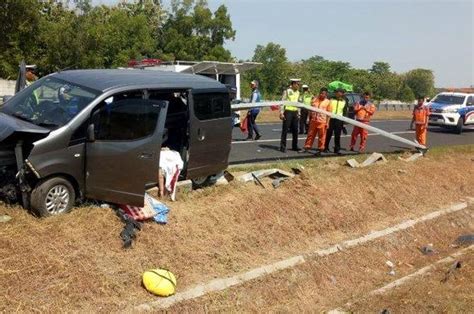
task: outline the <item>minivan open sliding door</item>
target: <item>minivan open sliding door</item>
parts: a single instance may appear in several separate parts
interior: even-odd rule
[[[107,201],[113,203],[137,206],[143,206],[146,187],[156,184],[159,166],[159,159],[166,115],[168,107],[168,102],[134,98],[107,102],[92,113],[91,121],[94,126],[94,137],[89,133],[89,141],[86,147],[86,197]]]
[[[229,155],[231,147],[232,125],[230,106],[229,93],[224,90],[193,90],[190,94],[189,100],[191,112],[190,121],[190,134],[188,172],[187,176],[191,178],[205,177],[211,175],[217,174],[227,168]]]

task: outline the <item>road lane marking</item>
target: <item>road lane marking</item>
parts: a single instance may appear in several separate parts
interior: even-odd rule
[[[235,144],[246,144],[259,143],[274,142],[278,142],[282,139],[266,139],[262,140],[258,140],[254,141],[255,140],[249,141],[242,140],[238,141],[235,141],[235,140],[230,143]],[[413,134],[416,132],[414,131],[401,131],[397,132],[390,132],[390,133],[395,135],[406,134]],[[370,132],[369,136],[380,136],[379,134],[371,133]],[[341,138],[351,137],[351,135],[347,134],[349,135],[342,135]],[[304,137],[299,137],[298,140],[305,140],[306,136]],[[291,139],[292,138],[288,139],[291,140]]]
[[[413,219],[409,219],[398,224],[384,229],[370,232],[367,234],[354,239],[346,240],[332,246],[307,253],[305,253],[252,269],[246,272],[229,277],[215,279],[206,283],[200,284],[178,293],[165,299],[160,299],[155,301],[143,303],[134,307],[133,311],[150,311],[153,309],[166,309],[178,303],[198,298],[210,293],[226,290],[231,287],[240,285],[252,280],[283,270],[306,263],[310,258],[314,258],[331,255],[341,251],[353,248],[400,231],[409,229],[420,223],[432,220],[439,217],[452,213],[458,212],[468,208],[470,204],[474,203],[474,198],[467,197],[467,201],[454,204],[447,208],[435,211]]]

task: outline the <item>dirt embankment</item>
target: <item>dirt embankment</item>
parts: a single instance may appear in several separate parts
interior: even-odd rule
[[[474,175],[466,175],[474,170],[474,146],[445,151],[433,151],[425,158],[414,163],[406,163],[392,159],[386,164],[364,169],[350,169],[344,166],[344,159],[321,159],[302,162],[306,169],[302,175],[284,183],[277,189],[264,189],[252,184],[241,185],[237,184],[200,190],[171,205],[168,225],[162,226],[147,222],[131,250],[122,250],[119,235],[123,225],[111,210],[94,207],[82,207],[65,216],[42,220],[33,217],[19,208],[0,207],[1,212],[12,216],[13,220],[0,226],[0,286],[3,290],[0,296],[0,311],[62,310],[111,311],[157,299],[140,286],[141,275],[144,270],[157,267],[168,268],[178,276],[178,290],[218,277],[231,275],[284,258],[312,250],[394,224],[455,202],[466,196],[474,196]],[[277,165],[287,169],[295,164]]]

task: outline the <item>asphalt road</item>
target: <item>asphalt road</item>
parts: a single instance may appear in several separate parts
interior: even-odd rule
[[[238,128],[234,128],[233,134],[232,147],[230,158],[230,164],[235,164],[304,158],[314,157],[312,154],[304,153],[299,153],[289,150],[285,153],[280,152],[279,148],[281,132],[281,123],[259,124],[262,135],[261,139],[257,141],[245,141],[246,134],[243,134]],[[474,128],[465,129],[461,135],[436,127],[429,127],[429,131],[427,137],[428,147],[448,145],[474,144]],[[394,152],[404,150],[411,150],[411,147],[376,134],[369,133],[366,150],[366,152]],[[414,140],[415,135],[413,130],[409,130],[410,120],[384,120],[382,121],[373,121],[371,125],[389,132],[393,133],[410,140]],[[341,139],[342,153],[349,155],[353,153],[348,150],[350,142],[350,135],[352,131],[352,126],[347,125],[348,135],[343,135]],[[307,135],[299,135],[299,147],[303,147]],[[291,136],[289,133],[287,143],[287,147],[291,147]],[[323,154],[322,157],[329,156],[334,156],[334,154]],[[334,137],[331,141],[331,149],[334,144]],[[358,140],[356,149],[358,149],[359,142]],[[317,139],[314,145],[316,147]]]

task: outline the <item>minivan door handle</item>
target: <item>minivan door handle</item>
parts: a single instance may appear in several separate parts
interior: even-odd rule
[[[144,152],[140,154],[140,158],[143,159],[151,159],[153,156],[153,154],[151,153]]]
[[[203,141],[205,138],[205,132],[200,129],[202,128],[198,128],[197,133],[197,137],[199,141]]]

